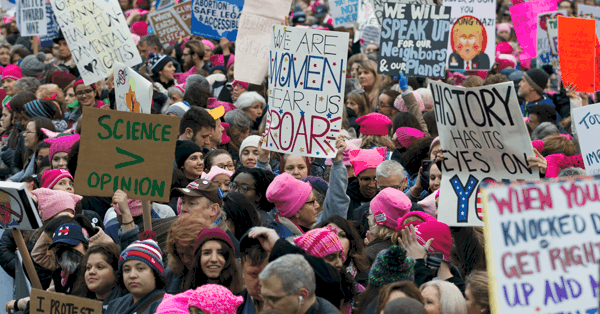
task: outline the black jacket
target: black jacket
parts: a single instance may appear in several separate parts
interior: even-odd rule
[[[359,181],[357,177],[349,178],[349,182],[347,190],[347,194],[350,198],[350,204],[348,210],[348,218],[346,219],[353,220],[357,220],[353,216],[354,209],[358,208],[364,203],[370,202],[373,198],[367,198],[363,196],[360,192]]]
[[[414,272],[415,276],[414,281],[416,285],[420,287],[423,284],[434,279],[434,274],[429,267],[426,266],[424,259],[417,259],[414,268]],[[459,271],[454,267],[450,264],[450,270],[453,276],[445,281],[447,281],[456,285],[460,290],[464,297],[466,286],[465,282],[461,276]]]

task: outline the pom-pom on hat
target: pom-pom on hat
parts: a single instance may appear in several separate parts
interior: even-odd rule
[[[415,226],[417,240],[421,245],[425,245],[429,239],[433,238],[434,239],[429,248],[429,252],[433,253],[438,252],[443,254],[444,261],[449,262],[449,258],[453,243],[451,232],[449,227],[447,224],[434,220],[430,220]]]
[[[43,172],[42,176],[41,181],[40,183],[43,188],[51,189],[62,179],[66,177],[71,179],[72,180],[74,179],[73,178],[69,171],[68,171],[64,169],[51,169],[53,170],[48,170]]]
[[[130,260],[138,260],[143,262],[147,264],[154,270],[161,274],[164,274],[164,265],[162,259],[162,252],[159,247],[157,243],[153,240],[148,239],[141,241],[136,241],[131,244],[121,253],[118,265],[119,270],[121,270],[124,263]]]
[[[159,73],[168,63],[173,61],[169,56],[155,53],[151,51],[148,55],[148,64],[150,69],[154,75],[158,75],[158,71]]]
[[[337,235],[337,231],[328,225],[328,226],[322,228],[312,229],[301,236],[294,239],[294,243],[311,255],[322,258],[330,254],[340,251],[343,260],[345,261],[345,258],[342,245]]]
[[[386,116],[382,114],[378,113],[370,113],[359,118],[355,120],[360,127],[361,134],[368,135],[376,135],[387,136],[389,132],[389,128],[392,124],[392,121]]]
[[[201,176],[201,179],[212,181],[216,176],[223,174],[227,175],[229,177],[233,176],[233,172],[225,169],[223,169],[217,166],[212,166],[209,173],[205,173],[203,172]]]
[[[280,215],[284,217],[290,217],[296,214],[302,207],[308,199],[312,190],[312,186],[308,183],[298,180],[288,173],[283,173],[276,177],[272,182],[267,189],[266,195],[269,202],[273,203],[279,212]]]
[[[406,112],[408,111],[405,104],[404,99],[401,94],[395,99],[394,103],[394,107],[398,110],[402,112]],[[425,110],[425,106],[423,102],[423,100],[420,93],[416,91],[412,92],[419,106],[421,112]],[[361,132],[362,134],[362,130],[361,128]]]
[[[70,210],[74,216],[75,214],[75,205],[84,197],[60,190],[52,190],[48,188],[40,188],[32,191],[32,194],[38,198],[38,210],[42,221],[47,221],[57,214],[66,210]]]
[[[379,164],[384,161],[387,157],[387,147],[378,147],[373,149],[364,149],[354,150],[349,152],[349,158],[350,162],[354,168],[355,177],[357,176],[363,171],[367,169],[376,169]]]
[[[394,188],[389,187],[384,189],[375,196],[371,202],[370,207],[375,223],[395,230],[398,226],[397,220],[411,210],[412,203],[408,197],[401,191]]]
[[[415,140],[423,138],[427,135],[421,131],[414,128],[408,127],[401,127],[396,130],[397,140],[403,148],[404,147],[409,147]]]
[[[22,71],[20,67],[16,65],[8,64],[4,69],[1,80],[9,79],[18,80],[22,78],[23,76]]]
[[[20,64],[21,69],[24,76],[35,77],[39,77],[43,75],[46,69],[45,61],[46,57],[45,53],[41,52],[35,55],[29,55],[24,58],[23,59]]]
[[[230,237],[224,231],[217,227],[214,228],[205,228],[200,231],[197,239],[194,246],[194,254],[200,249],[204,243],[210,240],[220,240],[226,243],[232,250],[234,247]]]
[[[368,284],[374,287],[381,287],[387,284],[408,280],[414,280],[414,266],[415,262],[413,258],[407,255],[406,251],[403,247],[394,245],[384,250],[380,251],[377,255],[369,273]]]
[[[236,314],[238,306],[242,304],[244,300],[242,296],[236,296],[228,289],[223,286],[215,284],[205,284],[192,291],[189,300],[188,307],[197,307],[207,314]]]

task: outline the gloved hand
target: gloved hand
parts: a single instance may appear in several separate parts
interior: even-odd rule
[[[406,91],[408,88],[408,79],[403,73],[399,73],[398,77],[399,85],[399,86],[402,91]]]

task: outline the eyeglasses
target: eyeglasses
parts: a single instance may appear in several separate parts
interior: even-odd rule
[[[231,164],[224,165],[222,164],[217,164],[218,167],[222,169],[229,170],[233,171],[235,168],[235,167],[232,162]]]
[[[94,92],[93,88],[88,90],[78,92],[74,93],[77,95],[75,96],[81,97],[85,95],[88,95]]]
[[[255,192],[255,188],[251,188],[246,184],[238,185],[234,182],[230,182],[228,186],[229,186],[229,188],[233,193],[233,191],[237,191],[242,194],[244,194],[250,190],[254,190]]]
[[[291,294],[286,294],[282,296],[276,297],[269,296],[265,296],[261,294],[258,295],[263,299],[263,301],[266,303],[270,306],[273,307],[273,305]]]
[[[363,182],[370,183],[374,181],[376,181],[376,177],[363,177],[359,176],[358,179]]]
[[[304,202],[306,203],[303,205],[307,205],[314,204],[316,207],[318,204],[318,203],[317,199],[314,199],[311,201]]]

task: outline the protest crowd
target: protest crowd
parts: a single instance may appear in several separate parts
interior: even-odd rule
[[[477,12],[462,19],[465,25],[481,26],[482,32],[451,26],[460,10],[454,7],[439,31],[444,50],[439,75],[428,57],[394,52],[401,44],[388,45],[389,35],[421,41],[437,33],[401,23],[388,9],[388,1],[343,0],[247,1],[242,9],[233,10],[241,22],[210,21],[209,29],[240,27],[235,40],[221,30],[214,36],[199,36],[195,30],[203,17],[198,10],[221,12],[241,1],[188,1],[188,30],[165,39],[164,33],[185,19],[175,16],[183,1],[174,1],[166,8],[150,0],[81,0],[102,13],[113,1],[127,28],[114,28],[114,37],[131,36],[118,41],[135,43],[136,47],[107,48],[114,60],[126,64],[122,73],[110,59],[91,57],[74,45],[93,35],[65,24],[64,15],[99,22],[78,9],[60,13],[68,5],[53,0],[49,3],[60,29],[51,39],[32,34],[22,7],[1,13],[0,60],[2,115],[0,122],[0,184],[23,183],[42,225],[22,232],[29,255],[19,254],[32,262],[42,290],[101,302],[105,314],[187,313],[226,314],[290,313],[355,313],[474,314],[491,313],[486,240],[482,220],[460,226],[462,214],[445,214],[464,204],[457,197],[444,199],[457,183],[471,195],[476,181],[507,181],[495,171],[509,158],[516,169],[534,179],[580,176],[587,174],[572,111],[593,104],[598,94],[581,88],[586,81],[566,81],[560,54],[551,61],[527,53],[513,20],[512,0],[491,1],[496,13],[491,22],[481,23]],[[329,149],[316,139],[315,110],[309,123],[297,94],[274,96],[278,90],[301,90],[322,73],[321,94],[304,94],[309,101],[324,96],[329,105],[327,128]],[[5,231],[0,238],[0,266],[13,278],[18,264],[17,239],[10,230],[15,207],[0,185],[0,220]],[[253,33],[240,31],[246,10],[256,6],[288,12],[266,27],[269,38],[260,51],[248,52]],[[156,152],[170,163],[154,164],[149,156],[143,164],[114,169],[138,155],[122,151],[168,142],[168,130],[137,123],[118,112],[136,112],[139,120],[147,116],[172,127],[173,145]],[[274,52],[293,40],[308,41],[315,47],[305,63],[280,64],[293,56]],[[139,179],[163,171],[169,175],[164,188],[151,182],[153,199],[140,197],[144,180],[121,177],[132,167],[141,167]],[[7,313],[36,313],[41,303],[32,296],[8,301]],[[145,138],[154,142],[113,147],[92,137],[107,133],[116,139]],[[594,5],[598,2],[561,0],[546,12],[566,10],[565,18],[578,13],[578,5]],[[307,139],[307,147],[286,148],[281,139],[285,126],[298,127],[294,144]],[[515,143],[506,137],[518,137],[526,153],[510,153],[500,159],[481,157],[485,150],[499,155]],[[335,12],[341,3],[353,3],[354,19],[345,24]],[[295,33],[326,34],[320,41],[306,37],[275,43],[278,30],[291,39]],[[344,39],[338,53],[327,54],[327,36]],[[94,180],[107,187],[110,195],[90,193]],[[487,167],[489,175],[470,180],[469,173]],[[261,57],[264,67],[242,58],[243,53]],[[333,127],[331,105],[338,101],[338,126]],[[487,137],[479,136],[479,116],[483,117]],[[93,170],[110,163],[112,175]],[[336,90],[322,87],[328,79],[339,85]],[[172,24],[160,22],[162,14],[171,14]],[[376,12],[365,22],[365,6]],[[300,74],[306,66],[323,72]],[[447,107],[458,98],[460,110]],[[464,122],[465,132],[450,128]],[[400,66],[390,66],[400,58],[406,61]],[[514,125],[518,133],[501,131]],[[250,82],[242,77],[256,76],[260,79]],[[434,7],[446,4],[421,1]],[[94,148],[97,156],[83,155]],[[480,105],[468,107],[475,97]],[[419,57],[418,69],[410,66]],[[375,37],[366,36],[375,28]]]

